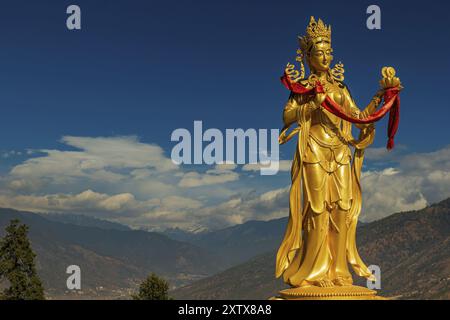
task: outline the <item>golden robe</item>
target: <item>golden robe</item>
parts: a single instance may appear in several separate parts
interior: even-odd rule
[[[291,94],[284,110],[284,127],[280,135],[281,145],[297,135],[298,142],[291,170],[290,213],[286,232],[277,254],[276,277],[283,275],[284,281],[294,287],[312,284],[324,278],[333,279],[338,277],[352,279],[347,267],[349,262],[358,276],[372,277],[372,274],[360,258],[356,246],[356,226],[361,207],[361,192],[360,177],[365,148],[373,142],[375,131],[373,125],[356,125],[361,131],[358,141],[352,137],[352,124],[335,116],[324,109],[315,105],[311,96]],[[376,107],[376,102],[372,101],[363,112],[359,111],[345,85],[329,83],[324,88],[331,99],[343,106],[347,113],[359,114],[362,118],[373,112]],[[297,126],[291,133],[287,134],[289,127],[296,122]],[[355,147],[353,157],[349,146]]]

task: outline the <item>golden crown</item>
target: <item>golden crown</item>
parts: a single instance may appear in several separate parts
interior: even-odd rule
[[[331,26],[326,26],[320,18],[316,23],[314,16],[311,16],[309,24],[306,29],[306,35],[302,37],[299,37],[300,45],[303,52],[307,51],[311,46],[317,38],[324,38],[331,43]]]

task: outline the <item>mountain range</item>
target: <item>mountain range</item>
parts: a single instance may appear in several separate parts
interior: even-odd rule
[[[381,289],[379,293],[384,296],[402,299],[450,299],[450,198],[439,203],[417,211],[397,213],[383,219],[362,225],[357,233],[360,255],[369,264],[379,265],[381,271]],[[271,250],[244,263],[212,276],[173,291],[172,295],[178,299],[266,299],[277,294],[278,291],[286,287],[282,281],[274,278],[274,267],[276,251]],[[362,279],[358,279],[355,283],[361,285],[366,285]]]
[[[4,229],[10,220],[17,218],[30,227],[29,237],[37,256],[37,269],[43,281],[47,296],[51,298],[88,298],[103,299],[112,298],[127,299],[147,273],[154,272],[168,280],[172,289],[171,293],[174,298],[199,299],[267,299],[285,286],[280,280],[274,278],[275,253],[281,241],[287,222],[287,218],[265,221],[253,221],[216,231],[191,233],[178,229],[170,229],[162,233],[134,230],[120,224],[80,215],[58,214],[39,214],[0,208],[0,236],[4,235]],[[359,227],[357,237],[361,255],[367,263],[380,265],[382,273],[382,295],[405,298],[449,299],[450,261],[450,198],[439,203],[417,211],[397,213],[381,220],[363,224]],[[70,265],[79,265],[82,273],[82,291],[73,292],[66,290],[66,268]],[[357,283],[365,285],[360,279]]]
[[[284,234],[287,218],[281,218],[268,221],[250,221],[224,229],[207,232],[195,233],[186,233],[179,229],[170,229],[165,231],[164,234],[173,239],[187,242],[215,253],[220,257],[221,263],[224,267],[231,267],[249,260],[250,258],[274,249],[278,246]]]
[[[21,212],[10,209],[0,209],[0,236],[3,236],[5,227],[13,219],[17,219],[29,226],[29,237],[33,248],[37,255],[37,270],[42,279],[48,296],[53,297],[60,297],[71,293],[66,290],[66,268],[71,265],[77,265],[81,268],[82,282],[82,291],[76,293],[78,297],[82,296],[92,298],[107,297],[112,298],[129,297],[130,292],[135,289],[138,283],[150,272],[154,272],[168,279],[174,287],[214,273],[223,269],[215,255],[206,250],[185,242],[176,241],[162,234],[143,231],[123,230],[115,224],[100,223],[94,219],[88,219],[78,218],[82,225],[66,222],[65,218],[43,215],[27,212]],[[95,226],[85,226],[88,221]],[[113,228],[107,229],[106,225]]]

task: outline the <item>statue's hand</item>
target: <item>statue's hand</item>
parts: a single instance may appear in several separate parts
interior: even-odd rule
[[[392,88],[400,88],[401,90],[401,82],[399,78],[397,77],[393,77],[391,78],[383,78],[380,82],[380,84],[383,89]]]
[[[395,76],[396,72],[394,68],[390,67],[383,67],[382,70],[382,79],[380,82],[381,87],[384,89],[393,88],[397,88],[401,89],[401,82],[399,78]]]
[[[352,108],[351,111],[351,116],[354,118],[359,118],[361,113],[359,109],[357,108]]]

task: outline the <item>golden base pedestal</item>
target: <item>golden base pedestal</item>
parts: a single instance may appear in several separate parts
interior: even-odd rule
[[[385,298],[378,296],[376,291],[363,287],[350,285],[352,286],[338,286],[326,288],[326,287],[309,286],[285,289],[279,292],[280,296],[271,298],[274,300],[387,300]]]

